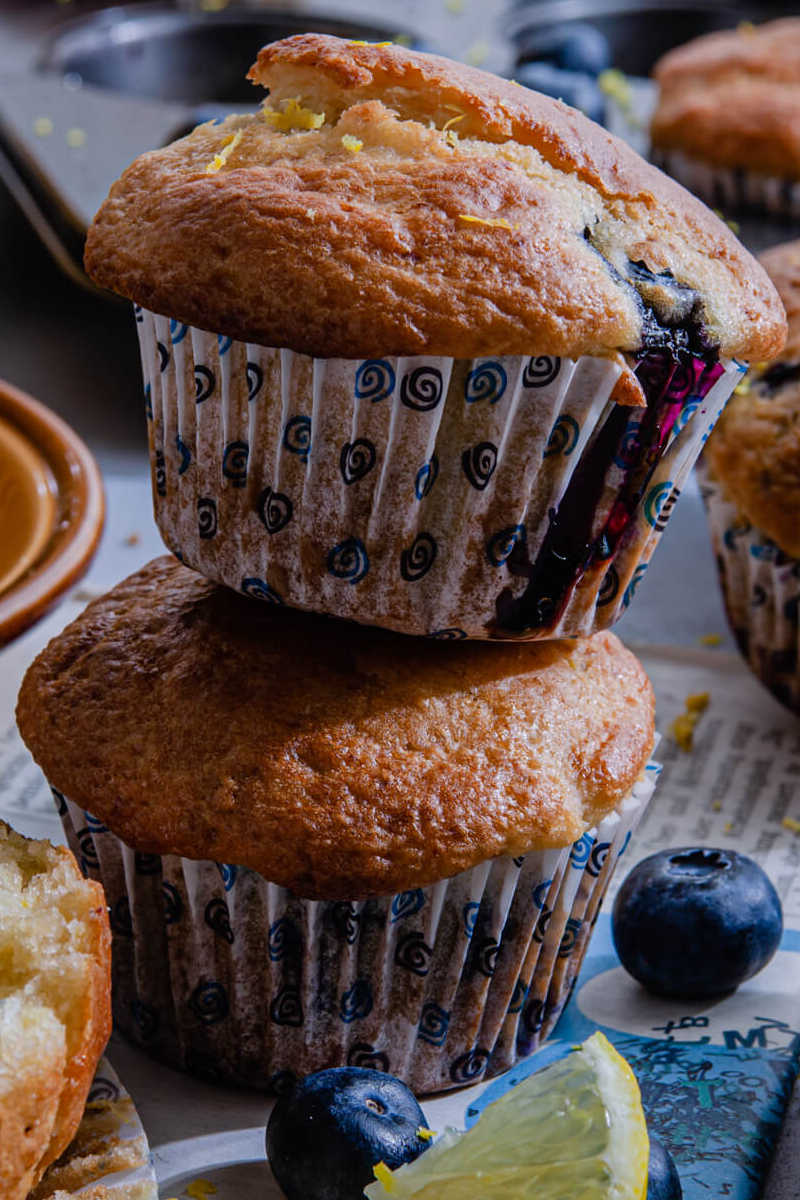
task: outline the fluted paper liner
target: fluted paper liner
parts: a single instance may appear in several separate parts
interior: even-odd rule
[[[610,399],[622,367],[613,360],[586,356],[575,361],[544,356],[462,360],[427,357],[368,360],[317,359],[206,333],[138,309],[137,316],[145,380],[156,520],[167,546],[195,571],[254,597],[420,635],[481,638],[578,636],[612,625],[629,603],[699,448],[743,369],[696,359],[664,374],[662,355],[645,360],[658,389],[658,401],[644,409],[621,408]]]
[[[704,465],[700,473],[701,489],[708,517],[728,619],[742,654],[755,674],[783,704],[800,714],[800,560],[790,557],[745,518]]]
[[[620,808],[571,847],[495,859],[426,888],[363,902],[303,900],[248,869],[226,864],[134,852],[92,816],[54,791],[68,840],[85,873],[105,886],[113,936],[113,1000],[115,1027],[166,1063],[212,1078],[279,1092],[298,1076],[332,1065],[368,1065],[403,1077],[419,1095],[494,1076],[534,1049],[552,1028],[570,995],[607,882],[652,794],[659,768],[651,762]]]
[[[749,170],[743,167],[723,167],[694,158],[681,151],[655,148],[651,156],[658,166],[707,203],[723,210],[742,209],[760,210],[779,216],[800,218],[800,179],[774,176]]]

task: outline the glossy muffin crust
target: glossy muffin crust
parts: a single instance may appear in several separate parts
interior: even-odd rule
[[[707,452],[712,471],[744,515],[787,554],[800,559],[800,240],[773,248],[760,257],[776,286],[787,311],[789,334],[785,350],[779,360],[757,365],[743,388],[730,401],[709,442]]]
[[[495,856],[570,844],[622,801],[644,769],[654,739],[652,687],[638,662],[610,633],[569,642],[490,645],[409,638],[259,603],[208,581],[167,557],[155,560],[94,603],[43,651],[27,673],[19,696],[18,719],[22,735],[51,783],[138,850],[243,864],[306,898],[353,899],[427,885]]]
[[[651,128],[653,146],[659,150],[680,150],[695,159],[721,167],[736,167],[782,178],[800,179],[800,17],[790,17],[755,27],[746,23],[735,30],[708,34],[670,52],[655,66],[654,75],[661,91]]]
[[[389,45],[365,45],[308,33],[264,47],[249,77],[270,90],[263,113],[201,126],[185,139],[138,158],[112,189],[89,231],[85,265],[95,281],[158,313],[239,339],[323,357],[435,354],[461,357],[504,354],[609,355],[648,349],[654,329],[688,328],[696,344],[730,355],[761,359],[777,352],[784,336],[783,313],[767,277],[722,222],[683,189],[572,108],[475,69]]]

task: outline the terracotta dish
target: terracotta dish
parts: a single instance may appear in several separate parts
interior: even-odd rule
[[[35,399],[0,380],[0,644],[10,640],[39,617],[87,567],[99,540],[104,518],[104,496],[99,468],[86,446],[63,420]]]

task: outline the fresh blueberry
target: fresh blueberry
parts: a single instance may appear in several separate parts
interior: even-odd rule
[[[612,914],[612,934],[620,962],[633,977],[654,994],[683,999],[700,999],[729,992],[762,969],[775,954],[781,939],[783,925],[781,903],[773,885],[757,863],[732,850],[692,847],[659,852],[641,861],[625,879],[617,895]]]
[[[662,1143],[651,1135],[649,1139],[650,1148],[646,1200],[682,1200],[683,1193],[679,1176],[672,1156]]]
[[[595,77],[611,66],[612,58],[610,45],[607,38],[596,27],[583,23],[575,22],[568,24],[543,28],[527,26],[522,28],[516,38],[518,63],[545,61],[561,69],[582,72]]]
[[[363,1200],[363,1188],[374,1179],[373,1166],[381,1161],[392,1170],[414,1159],[427,1148],[430,1140],[420,1136],[420,1130],[429,1128],[423,1113],[412,1092],[397,1078],[373,1069],[352,1067],[326,1069],[301,1080],[290,1094],[277,1100],[266,1129],[267,1154],[273,1173],[288,1200]]]
[[[560,69],[544,62],[529,62],[519,67],[516,76],[516,81],[524,86],[561,100],[570,105],[581,110],[594,121],[602,122],[605,116],[605,98],[592,78],[587,74],[569,70]]]

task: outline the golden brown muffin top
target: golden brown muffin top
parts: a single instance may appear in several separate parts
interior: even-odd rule
[[[417,639],[264,604],[209,582],[166,556],[154,561],[95,602],[42,652],[25,676],[16,713],[22,735],[51,783],[139,850],[246,865],[304,897],[331,899],[382,895],[431,883],[499,855],[569,844],[619,804],[642,773],[654,741],[653,694],[637,659],[607,632],[573,642],[494,644]]]
[[[263,47],[249,77],[270,90],[264,112],[201,126],[186,138],[138,158],[114,186],[90,228],[85,263],[94,280],[159,313],[233,337],[322,357],[438,354],[456,357],[505,354],[608,355],[639,351],[645,343],[649,306],[666,326],[693,321],[724,355],[761,358],[778,352],[784,334],[783,315],[768,279],[727,227],[697,200],[579,112],[520,86],[437,56],[307,33]],[[647,285],[639,264],[661,279]]]
[[[654,145],[664,149],[679,149],[696,158],[722,167],[742,167],[751,171],[795,179],[800,177],[800,16],[770,22],[760,26],[744,25],[735,30],[708,34],[668,53],[657,64],[653,72],[661,91],[651,130]]]
[[[778,361],[757,365],[741,390],[731,399],[708,444],[707,451],[713,472],[745,516],[790,556],[800,559],[800,240],[771,248],[760,259],[776,285],[787,312],[789,332],[786,348]]]

